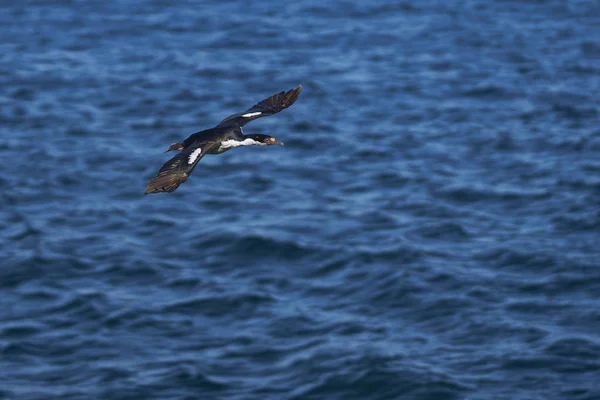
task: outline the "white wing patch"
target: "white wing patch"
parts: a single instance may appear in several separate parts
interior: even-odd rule
[[[243,114],[242,117],[251,117],[256,116],[262,114],[261,112],[255,112],[251,113]]]
[[[191,153],[189,157],[188,164],[193,164],[201,153],[202,152],[202,148],[198,148]]]

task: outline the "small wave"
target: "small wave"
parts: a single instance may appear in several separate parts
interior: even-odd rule
[[[435,193],[441,197],[455,202],[464,203],[491,201],[517,201],[519,200],[526,201],[534,199],[543,199],[551,197],[551,193],[546,190],[530,190],[513,187],[489,187],[481,185],[466,186],[462,185],[451,185],[435,190]]]
[[[574,120],[589,119],[593,119],[597,118],[598,113],[595,108],[588,106],[578,106],[566,104],[553,104],[552,111],[563,117]]]
[[[145,383],[140,386],[150,391],[157,390],[164,390],[164,393],[178,394],[182,396],[186,393],[201,391],[203,396],[211,396],[229,388],[230,384],[224,382],[219,379],[209,376],[208,373],[202,371],[203,367],[199,364],[182,361],[169,366],[169,363],[148,365],[142,365],[139,367],[154,371],[150,374],[145,376]]]
[[[275,343],[266,343],[262,344],[256,341],[249,345],[239,346],[234,346],[223,352],[221,359],[251,361],[260,364],[277,364],[279,368],[292,367],[295,360],[306,357],[321,345],[327,343],[326,339],[313,339],[300,334],[293,344],[289,345],[287,344],[279,345]],[[294,321],[286,321],[289,323]]]
[[[554,216],[551,220],[554,225],[556,230],[567,233],[578,232],[597,232],[600,227],[600,212],[581,212],[579,215],[575,214],[569,214]]]
[[[280,240],[262,236],[250,235],[221,234],[207,238],[196,237],[192,242],[194,247],[208,249],[215,248],[219,248],[225,251],[230,251],[233,256],[239,255],[245,259],[260,258],[264,259],[269,258],[291,260],[297,261],[318,256],[326,256],[328,252],[327,249],[318,247],[313,245],[302,245],[296,242]]]
[[[497,268],[512,268],[521,269],[525,268],[531,272],[543,270],[548,272],[552,271],[559,265],[555,256],[535,249],[526,250],[521,250],[510,248],[496,248],[491,250],[478,253],[474,256],[478,260],[490,263]]]
[[[428,239],[449,240],[465,240],[473,236],[471,234],[462,224],[455,222],[438,222],[434,223],[426,223],[408,232],[411,235]]]
[[[28,338],[30,336],[34,336],[41,332],[45,331],[45,327],[41,324],[33,323],[24,322],[26,323],[21,323],[5,324],[0,330],[0,338],[7,340],[19,339],[19,340]]]
[[[108,308],[108,298],[104,293],[98,292],[88,292],[86,293],[79,293],[72,295],[65,301],[55,306],[51,307],[45,311],[49,315],[53,314],[62,317],[69,316],[71,323],[76,324],[78,319],[91,321],[103,319]]]
[[[497,100],[502,100],[511,99],[517,97],[516,93],[513,94],[506,90],[506,88],[495,85],[490,84],[469,89],[462,91],[463,96],[481,99],[490,100],[490,99]]]
[[[241,313],[247,318],[255,312],[259,310],[261,306],[275,302],[276,298],[268,294],[250,293],[243,293],[234,295],[198,297],[177,301],[161,308],[161,312],[189,315],[199,314],[211,317],[229,316],[233,313]]]
[[[20,88],[15,90],[14,90],[11,95],[12,98],[16,100],[27,101],[33,101],[35,98],[35,93],[32,89],[28,88]]]
[[[505,305],[506,310],[510,312],[514,312],[523,314],[527,314],[533,316],[541,315],[546,312],[553,311],[551,312],[558,313],[567,309],[570,307],[566,304],[564,304],[553,302],[542,301],[536,300],[523,300],[521,301],[512,301]]]
[[[175,94],[171,96],[171,100],[176,101],[195,101],[204,100],[202,99],[204,98],[194,91],[188,88],[181,89],[181,90]]]
[[[462,399],[470,388],[446,374],[430,369],[416,367],[407,361],[376,355],[369,355],[361,357],[337,357],[338,362],[333,365],[328,372],[318,374],[319,360],[325,356],[324,363],[330,364],[334,358],[330,355],[317,355],[313,360],[307,361],[308,365],[302,366],[305,372],[315,376],[313,383],[302,385],[293,392],[292,399],[318,398],[331,396],[346,399],[387,398],[403,398],[408,395],[412,398],[429,398]],[[310,363],[314,363],[315,366],[313,370]]]
[[[596,365],[596,369],[600,369],[600,343],[596,340],[595,342],[589,338],[574,337],[570,338],[562,338],[551,343],[545,350],[548,355],[557,356],[571,359],[575,358],[581,360],[593,361]]]

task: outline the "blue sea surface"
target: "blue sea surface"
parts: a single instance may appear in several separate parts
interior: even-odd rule
[[[428,0],[249,2],[219,1],[27,0],[0,2],[0,399],[483,399],[600,399],[600,2],[595,0],[479,1]],[[273,94],[299,85],[305,87],[296,104],[280,113],[248,124],[244,132],[269,134],[286,143],[284,147],[247,147],[203,158],[188,181],[174,193],[143,196],[145,185],[174,153],[162,154],[170,144],[209,127]]]

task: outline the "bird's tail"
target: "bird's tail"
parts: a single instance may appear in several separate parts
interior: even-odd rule
[[[164,192],[172,192],[176,190],[182,183],[186,181],[188,177],[188,173],[170,173],[172,174],[167,174],[157,177],[148,183],[146,187],[145,194],[148,194]]]

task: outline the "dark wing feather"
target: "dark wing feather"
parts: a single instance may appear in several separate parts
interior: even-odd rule
[[[156,177],[147,184],[145,194],[164,192],[173,192],[183,183],[187,180],[190,175],[199,161],[210,150],[218,144],[215,142],[201,142],[199,144],[186,148],[165,163],[160,169]],[[199,154],[196,150],[200,150]]]
[[[255,119],[275,114],[292,105],[297,99],[302,90],[302,86],[300,84],[297,88],[287,91],[283,91],[261,101],[245,111],[240,113],[234,114],[224,119],[218,126],[230,124],[234,122],[242,126]]]

